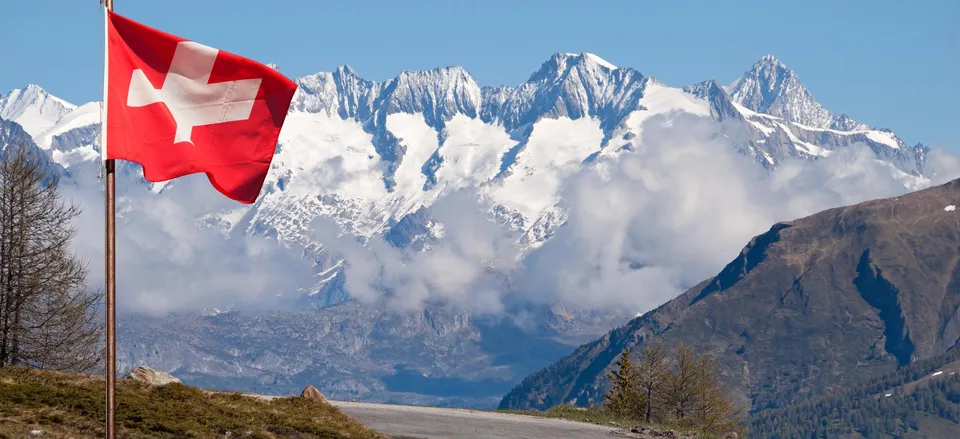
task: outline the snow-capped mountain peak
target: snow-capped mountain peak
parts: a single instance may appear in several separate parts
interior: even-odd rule
[[[422,113],[428,126],[437,128],[441,127],[456,114],[462,114],[475,119],[480,113],[482,98],[481,88],[466,70],[459,66],[452,66],[422,71],[403,71],[387,85],[381,98],[383,102],[382,109],[388,113]]]
[[[571,74],[571,70],[576,70],[608,73],[618,69],[618,67],[598,56],[590,53],[555,53],[547,61],[542,64],[541,68],[531,76],[528,82],[560,81],[567,77]]]
[[[588,53],[575,54],[569,53],[555,53],[524,83],[514,89],[505,99],[498,118],[500,123],[509,130],[533,123],[543,117],[552,118],[566,117],[572,119],[587,117],[596,117],[602,120],[604,130],[608,132],[621,122],[628,112],[634,109],[642,95],[647,79],[635,69],[620,68],[598,56]]]
[[[811,127],[849,131],[869,129],[869,127],[844,115],[834,115],[824,108],[801,82],[798,76],[781,61],[772,55],[766,55],[756,62],[751,68],[725,88],[736,103],[750,110],[774,116]]]
[[[30,84],[21,89],[15,89],[6,94],[0,95],[0,118],[18,123],[24,130],[32,136],[36,136],[58,122],[62,117],[77,107],[49,93],[38,85]]]

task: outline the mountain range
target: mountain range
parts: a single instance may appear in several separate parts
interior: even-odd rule
[[[271,315],[212,312],[127,320],[121,345],[124,365],[146,363],[209,383],[230,382],[232,387],[287,391],[309,380],[321,380],[320,390],[370,399],[399,397],[385,383],[405,368],[414,368],[422,378],[468,382],[493,379],[505,385],[556,359],[583,338],[601,334],[643,310],[575,310],[562,303],[506,304],[507,312],[541,322],[519,336],[502,336],[514,330],[472,316],[465,304],[435,304],[441,297],[424,297],[417,310],[396,312],[356,302],[345,279],[350,260],[317,238],[313,228],[317,218],[336,225],[338,232],[367,243],[379,239],[406,251],[428,251],[444,234],[444,225],[430,215],[436,201],[454,193],[472,191],[490,217],[516,234],[515,246],[521,257],[542,247],[566,221],[561,190],[566,179],[605,160],[613,160],[644,147],[648,123],[666,125],[679,113],[715,121],[717,133],[735,150],[769,171],[791,160],[816,161],[861,144],[907,192],[930,184],[929,148],[921,144],[908,146],[890,130],[875,128],[823,108],[794,73],[773,56],[765,56],[726,86],[712,80],[675,88],[631,68],[617,66],[593,54],[556,53],[518,86],[480,86],[461,66],[404,72],[385,82],[367,80],[348,67],[301,77],[261,197],[251,206],[214,207],[190,220],[199,228],[233,241],[265,236],[314,261],[315,280],[288,294],[298,295],[301,310]],[[26,142],[41,151],[64,180],[92,193],[101,189],[97,179],[100,109],[97,101],[76,106],[32,85],[0,96],[3,143]],[[120,163],[118,187],[125,198],[186,203],[193,195],[177,189],[183,182],[145,182],[137,164]],[[318,328],[295,353],[278,344],[264,345],[264,341],[306,332]],[[546,339],[557,341],[535,358],[501,354]],[[460,404],[490,405],[490,391],[460,393]],[[119,218],[134,221],[137,205],[120,203]],[[404,395],[417,401],[448,403],[441,394]],[[376,347],[413,339],[431,340],[385,351]],[[213,331],[207,339],[184,334],[183,327]],[[491,336],[516,345],[494,347],[483,341]],[[471,360],[489,368],[464,368]],[[361,383],[345,386],[349,375]],[[511,289],[509,278],[497,288]],[[241,328],[250,329],[252,335],[237,334]],[[405,330],[383,329],[394,324]]]

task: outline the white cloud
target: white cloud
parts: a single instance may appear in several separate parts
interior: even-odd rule
[[[441,198],[433,208],[433,217],[445,225],[445,235],[426,253],[395,249],[376,238],[365,247],[355,243],[345,252],[348,262],[346,289],[353,295],[369,302],[388,294],[392,302],[413,308],[435,299],[492,311],[501,310],[507,294],[549,303],[560,302],[575,308],[650,310],[721,270],[753,236],[765,232],[773,223],[807,216],[826,209],[908,192],[889,164],[877,161],[865,145],[850,146],[818,161],[790,160],[771,173],[739,154],[709,118],[680,113],[649,118],[644,127],[640,148],[617,158],[604,155],[596,165],[565,180],[560,194],[569,219],[546,244],[517,261],[513,245],[514,236],[487,221],[486,206],[477,206],[469,194],[458,193],[456,202]],[[960,176],[960,160],[938,152],[938,183]]]
[[[353,298],[369,303],[376,302],[385,296],[392,305],[405,310],[413,310],[435,301],[451,302],[468,306],[481,312],[499,312],[503,307],[498,297],[507,289],[498,275],[515,269],[518,253],[515,244],[517,237],[492,221],[477,201],[476,193],[459,191],[439,199],[431,208],[432,218],[444,225],[444,236],[424,252],[395,247],[380,238],[374,238],[364,245],[350,236],[337,236],[338,228],[323,220],[316,220],[312,227],[316,233],[315,238],[329,249],[345,257],[346,288]]]
[[[315,273],[310,260],[300,258],[299,249],[280,247],[275,240],[256,236],[242,239],[226,239],[214,230],[199,227],[195,219],[218,208],[234,209],[242,205],[228,199],[213,189],[204,175],[193,175],[176,181],[169,189],[176,192],[176,197],[154,196],[145,191],[121,191],[122,181],[118,181],[118,192],[127,192],[117,202],[116,248],[117,300],[118,310],[158,314],[169,312],[198,310],[209,307],[225,307],[261,309],[265,304],[272,309],[288,306],[297,288],[308,285]],[[84,213],[75,222],[76,236],[73,243],[76,252],[89,262],[88,284],[101,288],[104,284],[104,193],[63,184],[62,191],[64,198],[80,204]],[[276,297],[281,292],[287,297]]]

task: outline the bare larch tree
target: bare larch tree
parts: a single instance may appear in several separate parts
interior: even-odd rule
[[[0,366],[15,365],[63,371],[88,371],[98,366],[102,357],[102,325],[99,319],[98,311],[102,294],[88,291],[86,287],[86,264],[71,252],[70,243],[75,234],[72,222],[81,212],[78,206],[64,203],[60,198],[58,178],[47,171],[39,151],[21,145],[4,148],[0,160]]]

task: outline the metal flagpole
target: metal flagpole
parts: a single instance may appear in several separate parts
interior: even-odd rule
[[[116,439],[116,425],[115,416],[116,402],[115,398],[116,370],[116,344],[115,267],[115,163],[113,159],[109,159],[104,162],[105,178],[105,279],[106,306],[105,310],[106,330],[106,439]],[[109,50],[109,32],[105,32],[109,27],[109,16],[105,12],[104,67],[104,79],[108,78],[109,70],[108,56]],[[101,136],[102,149],[106,143],[106,120],[104,120]],[[107,11],[113,11],[113,0],[102,0],[104,7]],[[104,90],[104,108],[107,108],[108,85],[105,79]]]

